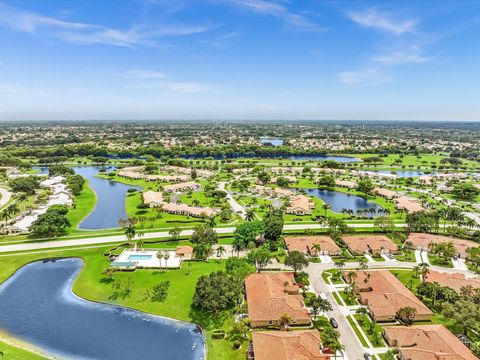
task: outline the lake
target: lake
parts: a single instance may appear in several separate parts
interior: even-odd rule
[[[377,211],[383,209],[379,205],[372,203],[365,199],[359,196],[348,194],[341,192],[331,190],[313,189],[301,189],[306,191],[308,195],[316,197],[322,199],[326,203],[331,204],[331,210],[335,212],[340,213],[344,209],[351,209],[355,211],[355,212],[360,209],[369,209],[373,208]],[[373,217],[377,214],[373,214],[367,213],[365,216]]]
[[[260,143],[265,144],[270,144],[274,146],[279,146],[283,145],[284,141],[283,139],[279,138],[273,138],[265,137],[261,137],[260,139]]]
[[[64,259],[53,261],[37,261],[23,267],[0,286],[0,330],[7,332],[16,338],[30,343],[48,355],[68,359],[123,360],[146,359],[199,360],[205,358],[204,339],[201,331],[193,324],[147,314],[122,307],[91,302],[78,297],[72,292],[71,287],[83,264],[82,259]]]
[[[142,188],[138,186],[131,186],[120,183],[107,180],[96,177],[102,167],[85,166],[87,167],[74,167],[75,172],[81,175],[89,181],[89,185],[95,192],[97,196],[97,202],[95,208],[79,225],[78,229],[90,230],[94,230],[112,228],[118,228],[120,219],[127,217],[125,205],[125,200],[129,189],[134,188],[140,191]],[[107,172],[114,169],[113,167],[103,167]]]
[[[410,170],[412,171],[404,170],[395,171],[381,170],[377,170],[373,172],[375,172],[385,174],[396,174],[397,176],[401,178],[408,177],[418,177],[424,175],[425,173],[420,171],[416,171]],[[432,173],[430,174],[434,174],[436,173]]]

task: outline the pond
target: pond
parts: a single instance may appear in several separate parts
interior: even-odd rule
[[[127,217],[125,205],[125,200],[129,189],[134,188],[140,191],[142,188],[138,186],[131,186],[95,177],[99,172],[102,167],[87,166],[85,167],[74,167],[75,172],[81,175],[89,181],[89,186],[95,191],[97,198],[97,202],[95,208],[79,225],[78,229],[90,230],[94,230],[111,228],[115,228],[119,227],[119,220]],[[103,169],[107,171],[115,169],[111,167],[103,167]]]
[[[339,213],[344,209],[352,209],[355,213],[360,209],[375,209],[375,213],[366,213],[364,216],[374,217],[379,211],[381,212],[383,208],[376,204],[370,202],[362,197],[341,192],[329,190],[315,189],[303,189],[308,195],[316,197],[322,199],[326,203],[330,205],[332,211]]]
[[[0,286],[0,330],[4,331],[16,338],[29,343],[48,355],[60,358],[73,359],[117,360],[146,359],[199,360],[205,358],[204,339],[201,330],[193,324],[147,314],[122,307],[91,302],[78,297],[72,292],[71,287],[83,264],[82,259],[65,259],[53,261],[38,261],[24,266]]]
[[[279,138],[273,138],[265,137],[261,137],[260,139],[260,143],[265,144],[270,144],[273,146],[279,146],[283,145],[284,141],[283,139]]]
[[[421,176],[425,174],[424,172],[411,170],[410,171],[406,170],[393,171],[383,170],[376,170],[375,172],[383,174],[395,174],[399,177],[401,178],[412,177],[417,177]],[[432,173],[430,174],[434,174],[436,173]]]

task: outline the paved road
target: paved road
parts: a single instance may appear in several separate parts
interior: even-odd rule
[[[321,277],[320,272],[316,269],[319,268],[310,266],[305,270],[309,275],[309,279],[317,294],[320,293],[324,293],[327,299],[332,306],[333,310],[328,312],[327,313],[328,317],[334,317],[338,324],[338,330],[340,333],[340,342],[345,346],[345,350],[350,360],[363,359],[364,350],[360,341],[349,324],[339,305],[334,298],[331,291]],[[332,267],[331,263],[329,267]]]
[[[9,191],[5,189],[0,187],[0,196],[1,194],[0,203],[0,207],[2,207],[9,202],[12,196],[12,193]]]
[[[239,215],[244,219],[246,218],[246,212],[245,208],[238,203],[233,197],[233,196],[229,190],[224,186],[226,186],[226,182],[220,182],[218,186],[218,189],[226,192],[227,194],[226,198],[234,212]]]
[[[123,235],[117,235],[113,236],[100,236],[88,238],[65,240],[57,240],[37,242],[31,242],[18,244],[0,245],[0,253],[9,252],[34,250],[56,248],[74,246],[78,247],[85,245],[91,245],[107,243],[116,243],[126,241],[126,237]],[[294,230],[317,229],[326,228],[318,224],[290,224],[284,226],[284,230]],[[167,238],[172,236],[168,234],[168,231],[160,231],[158,232],[153,232],[145,233],[143,239]],[[215,228],[216,232],[220,234],[232,234],[236,227],[223,227],[221,228]],[[349,226],[354,228],[363,227],[374,227],[374,224],[350,224]],[[180,233],[181,236],[190,236],[193,232],[192,228],[189,230],[185,230]],[[402,224],[398,226],[403,226]]]

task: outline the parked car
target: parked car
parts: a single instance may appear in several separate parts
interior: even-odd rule
[[[364,359],[367,360],[372,360],[372,356],[368,353],[364,353]]]
[[[330,318],[330,323],[332,327],[336,329],[337,327],[338,329],[338,324],[334,318]]]

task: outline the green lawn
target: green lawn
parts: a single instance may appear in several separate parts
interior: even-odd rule
[[[71,228],[75,229],[85,217],[87,217],[90,212],[94,210],[96,203],[96,195],[94,191],[90,187],[87,180],[82,191],[79,195],[75,197],[74,206],[70,208],[67,216],[71,223]]]
[[[332,284],[342,284],[344,283],[341,277],[338,279],[333,279],[332,276],[331,276],[334,270],[335,269],[332,269],[322,272],[322,277],[328,285],[329,281],[326,279],[329,279]]]
[[[332,294],[336,301],[339,305],[344,306],[343,302],[341,301],[340,297],[337,292],[332,292]]]
[[[353,329],[357,337],[360,341],[361,343],[364,347],[368,347],[368,345],[366,341],[360,331],[358,327],[355,323],[351,315],[346,316],[346,317],[349,323]]]
[[[30,352],[17,347],[12,346],[3,342],[0,342],[0,354],[2,354],[0,358],[4,359],[13,360],[36,360],[47,359],[44,357]]]
[[[451,259],[450,259],[446,261],[438,256],[438,255],[430,253],[427,254],[430,263],[433,265],[440,266],[448,268],[453,268],[453,264]]]
[[[224,263],[215,261],[203,262],[194,262],[184,263],[181,269],[162,272],[155,270],[138,270],[134,272],[118,272],[113,276],[117,280],[124,281],[129,278],[133,281],[131,295],[124,299],[112,299],[113,291],[111,283],[102,275],[102,271],[108,266],[108,261],[103,254],[109,247],[104,247],[80,250],[70,250],[46,252],[13,256],[0,256],[0,281],[4,281],[19,267],[31,261],[45,258],[58,257],[70,257],[75,256],[84,258],[85,265],[74,284],[73,289],[76,294],[90,300],[116,304],[133,308],[154,314],[197,323],[203,326],[206,331],[209,359],[217,360],[230,359],[244,359],[246,342],[240,350],[234,351],[230,340],[212,340],[211,335],[213,329],[223,328],[228,332],[233,324],[232,316],[223,317],[219,316],[209,317],[197,311],[191,307],[195,284],[199,276],[218,270],[224,270]],[[144,292],[162,280],[169,280],[171,284],[167,299],[164,303],[154,303],[143,300]]]
[[[348,296],[343,290],[339,290],[338,292],[340,296],[343,300],[346,305],[349,306],[357,305],[359,303],[355,300],[357,299],[350,300]]]
[[[366,335],[371,344],[375,347],[381,347],[385,346],[382,335],[383,329],[381,325],[375,324],[375,326],[374,330],[377,335],[377,342],[374,341],[374,335],[370,333],[370,327],[371,321],[367,314],[356,314],[354,315],[353,315]]]
[[[412,291],[415,291],[416,288],[421,281],[418,277],[415,277],[415,273],[411,270],[390,270],[390,272],[394,274],[404,285]]]
[[[211,197],[207,197],[205,192],[203,191],[195,191],[197,192],[185,193],[180,196],[180,202],[189,205],[194,205],[194,202],[198,202],[196,206],[207,207],[212,206],[211,203],[214,199]]]

